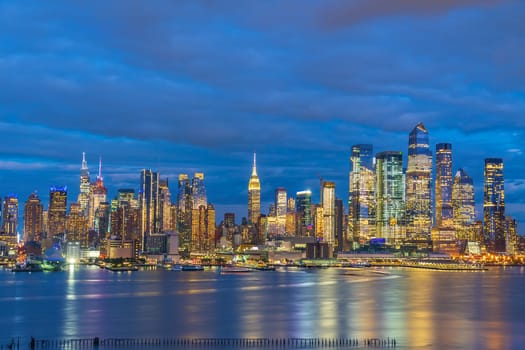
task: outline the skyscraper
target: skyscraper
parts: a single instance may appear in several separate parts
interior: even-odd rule
[[[89,203],[90,210],[89,213],[89,222],[88,224],[90,229],[94,229],[100,233],[100,226],[98,220],[103,214],[99,213],[99,211],[101,204],[107,202],[107,189],[104,185],[102,173],[102,160],[100,157],[99,162],[99,170],[98,174],[96,178],[96,182],[92,186],[91,193],[91,197]]]
[[[311,198],[312,194],[310,190],[304,190],[296,193],[296,204],[297,226],[297,230],[296,234],[300,236],[306,236],[310,235],[313,229],[313,225],[312,214],[311,212],[312,208]]]
[[[67,186],[60,187],[56,186],[51,186],[49,194],[49,201],[50,199],[48,210],[48,238],[55,236],[53,235],[61,234],[65,233],[66,229],[66,221],[67,199]]]
[[[33,241],[40,241],[43,237],[43,217],[42,219],[43,206],[40,199],[36,193],[32,193],[29,197],[25,203],[24,208],[24,242]]]
[[[193,205],[190,180],[188,174],[180,174],[178,178],[177,212],[177,228],[179,235],[180,246],[182,250],[190,251],[190,246],[192,230],[192,213]]]
[[[453,217],[452,194],[453,179],[452,176],[452,145],[448,143],[440,143],[436,145],[436,178],[435,185],[436,207],[436,227],[453,227]]]
[[[170,194],[168,179],[163,179],[165,180],[160,180],[159,188],[160,210],[159,215],[160,213],[160,232],[170,231],[171,225],[171,209],[172,205],[171,198],[171,192]]]
[[[261,201],[260,197],[261,187],[259,179],[256,168],[256,154],[254,153],[252,173],[249,181],[248,188],[248,223],[256,225],[261,214]]]
[[[352,145],[351,168],[349,176],[349,198],[348,202],[349,208],[349,218],[348,223],[349,233],[352,237],[354,241],[365,240],[375,235],[375,176],[373,156],[373,146],[369,144]]]
[[[376,206],[377,210],[376,219],[376,233],[377,237],[386,239],[388,243],[396,243],[405,238],[405,201],[404,190],[405,184],[403,172],[403,161],[401,152],[393,151],[387,151],[376,154]]]
[[[483,232],[486,245],[489,251],[496,252],[506,252],[505,239],[505,212],[504,187],[503,164],[503,160],[499,158],[489,158],[485,159],[484,178],[484,202],[483,209],[484,213],[483,222]]]
[[[407,236],[412,237],[418,235],[430,236],[432,221],[431,179],[432,171],[432,153],[429,147],[429,140],[428,131],[421,122],[409,134],[408,162],[406,174],[406,208]]]
[[[15,194],[11,194],[4,197],[3,209],[4,207],[2,218],[2,232],[9,236],[17,236],[18,217],[18,213],[19,209],[18,204],[18,198]]]
[[[277,226],[277,230],[279,235],[284,235],[286,226],[287,202],[287,193],[285,188],[280,187],[275,190],[275,213]]]
[[[208,206],[202,205],[197,209],[192,209],[192,234],[191,243],[192,251],[199,252],[208,252],[215,248],[215,210],[212,204],[206,205]]]
[[[322,201],[323,223],[323,237],[324,241],[334,247],[335,243],[335,231],[336,227],[335,216],[336,212],[335,207],[335,183],[330,181],[324,181],[322,185]]]
[[[191,193],[193,205],[193,209],[198,209],[201,205],[207,206],[207,198],[205,186],[204,181],[204,173],[196,172],[192,180],[191,189]]]
[[[472,179],[463,169],[459,169],[455,174],[452,192],[453,219],[458,238],[463,239],[470,239],[470,228],[474,223],[476,219],[475,210],[474,185]]]
[[[82,154],[82,163],[80,177],[80,189],[78,197],[78,202],[82,211],[83,215],[87,217],[89,214],[89,204],[91,193],[91,186],[89,170],[88,171],[87,162],[85,156],[85,151]]]
[[[143,169],[141,172],[141,183],[139,196],[141,224],[142,248],[146,249],[147,236],[154,233],[159,233],[160,224],[159,219],[160,204],[159,197],[159,173],[153,171],[149,169]]]

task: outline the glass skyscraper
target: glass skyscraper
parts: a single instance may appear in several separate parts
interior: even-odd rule
[[[191,193],[193,205],[193,209],[198,209],[202,206],[206,206],[208,201],[207,202],[207,198],[206,191],[204,181],[204,173],[197,172],[194,175],[191,186]]]
[[[42,215],[43,211],[43,206],[40,199],[36,193],[32,193],[29,197],[25,203],[24,210],[24,242],[33,241],[40,241],[43,237],[42,238],[43,230],[43,219]]]
[[[350,160],[351,167],[349,177],[349,201],[348,199],[349,213],[348,226],[349,234],[354,241],[366,240],[375,235],[375,174],[373,152],[373,146],[369,144],[352,145],[352,152]]]
[[[395,243],[399,242],[406,237],[405,230],[405,181],[403,171],[403,158],[401,152],[393,151],[387,151],[376,154],[376,236],[380,238],[385,238],[388,243]]]
[[[256,154],[254,153],[252,173],[249,181],[248,188],[248,223],[255,225],[257,225],[259,218],[261,214],[261,198],[260,200],[261,187],[259,178],[257,174],[256,165]]]
[[[142,249],[146,250],[147,236],[153,234],[160,233],[160,217],[159,213],[160,211],[159,188],[159,173],[148,169],[143,169],[141,172],[140,182],[141,181],[139,196],[142,230],[141,228],[142,242]]]
[[[505,209],[503,163],[502,158],[485,158],[484,179],[484,192],[483,215],[483,231],[485,243],[489,251],[496,252],[506,252],[505,239]]]
[[[474,185],[473,180],[463,169],[459,169],[455,174],[452,192],[453,219],[458,238],[463,239],[470,239],[470,226],[474,224],[476,218],[475,211]]]
[[[324,181],[322,185],[322,201],[323,223],[323,228],[322,232],[324,241],[334,247],[335,243],[335,238],[336,220],[335,216],[336,212],[335,205],[335,183],[330,181]]]
[[[429,146],[429,138],[427,130],[421,122],[409,133],[408,161],[406,175],[406,212],[407,234],[410,238],[419,235],[425,235],[430,237],[432,222],[431,180],[432,172],[432,153]]]
[[[67,199],[67,186],[62,187],[54,186],[50,188],[49,196],[48,219],[48,238],[52,237],[57,234],[61,234],[65,233],[66,229],[66,221]]]
[[[297,226],[297,235],[304,236],[309,236],[313,229],[312,211],[312,205],[311,200],[312,194],[310,190],[304,190],[296,193],[296,204]]]
[[[436,203],[435,207],[436,215],[436,227],[453,227],[452,187],[453,185],[452,168],[452,145],[449,143],[440,143],[436,145],[436,172],[435,189]]]

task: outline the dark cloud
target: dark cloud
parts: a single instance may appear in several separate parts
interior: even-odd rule
[[[238,207],[245,201],[252,151],[258,151],[265,201],[270,201],[275,187],[284,185],[291,193],[308,187],[317,192],[319,176],[336,181],[338,195],[346,201],[349,147],[355,143],[373,143],[376,151],[406,149],[408,131],[421,120],[429,128],[432,144],[443,141],[454,143],[454,162],[473,174],[480,194],[485,156],[502,156],[505,161],[509,208],[516,208],[524,193],[521,185],[525,97],[525,47],[521,44],[525,31],[522,21],[525,9],[523,1],[432,0],[301,1],[252,1],[234,2],[158,1],[153,5],[138,1],[94,1],[73,5],[61,0],[44,6],[38,1],[0,3],[0,131],[3,136],[0,167],[3,192],[15,189],[28,194],[28,182],[44,189],[52,183],[67,183],[76,195],[80,154],[88,151],[90,167],[94,170],[99,153],[104,156],[107,183],[114,187],[136,187],[141,167],[153,168],[174,179],[179,172],[205,171],[211,201]]]

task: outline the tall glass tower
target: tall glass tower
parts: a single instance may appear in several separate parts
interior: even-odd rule
[[[65,233],[66,229],[66,221],[67,199],[67,186],[62,187],[52,186],[50,189],[49,196],[48,219],[48,237],[52,237],[57,234]]]
[[[463,239],[469,239],[469,228],[475,221],[476,216],[475,211],[474,185],[472,179],[463,169],[459,169],[455,174],[452,192],[453,219],[458,238]]]
[[[312,212],[312,205],[311,200],[312,194],[310,190],[304,190],[296,193],[296,204],[297,226],[297,235],[302,236],[308,236],[313,229]]]
[[[335,238],[336,220],[335,213],[336,215],[335,202],[335,183],[330,181],[324,181],[322,185],[322,192],[323,226],[323,238],[325,242],[335,247]]]
[[[87,217],[89,214],[89,204],[91,193],[91,186],[89,170],[88,171],[87,162],[85,156],[85,152],[82,152],[82,161],[80,177],[80,189],[78,197],[78,201],[80,205],[80,208],[84,216]]]
[[[432,222],[431,178],[432,172],[432,153],[429,147],[429,140],[428,131],[421,122],[409,133],[408,161],[406,175],[406,210],[407,236],[412,237],[418,235],[425,235],[430,237]]]
[[[193,205],[193,209],[199,209],[201,205],[207,207],[207,198],[205,186],[204,181],[204,173],[196,172],[192,180],[191,191]]]
[[[43,219],[42,215],[43,211],[43,206],[40,199],[36,193],[32,193],[28,199],[25,203],[24,210],[24,241],[26,242],[35,240],[36,241],[40,241],[43,237],[42,238],[43,228]]]
[[[159,233],[160,227],[160,217],[159,213],[160,211],[159,188],[159,173],[148,169],[142,169],[140,179],[141,183],[139,195],[142,228],[141,232],[142,236],[142,247],[145,251],[146,247],[147,236],[155,233]]]
[[[349,218],[348,223],[349,233],[353,238],[354,241],[365,240],[375,235],[375,174],[373,152],[373,146],[369,144],[352,145],[352,152],[350,160],[350,164],[351,168],[349,176],[349,199],[348,203],[349,209]]]
[[[503,172],[503,160],[500,158],[490,158],[485,159],[484,180],[483,231],[485,243],[489,251],[498,252],[506,252],[504,225],[505,221],[504,179]]]
[[[449,143],[440,143],[436,145],[436,174],[435,189],[436,203],[435,207],[436,213],[436,227],[453,227],[452,187],[453,185],[452,170],[452,145]]]
[[[248,223],[252,224],[257,225],[259,218],[261,214],[261,209],[260,197],[261,187],[259,178],[257,174],[256,165],[256,155],[254,152],[252,173],[249,181],[248,188]]]
[[[380,238],[385,238],[388,243],[394,243],[399,242],[405,238],[405,198],[404,194],[405,180],[403,173],[403,160],[401,152],[393,151],[387,151],[376,154],[376,236]]]

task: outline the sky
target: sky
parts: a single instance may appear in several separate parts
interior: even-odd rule
[[[183,173],[204,172],[208,200],[216,206],[219,222],[224,212],[236,212],[236,221],[247,214],[247,186],[251,171],[253,151],[257,151],[257,168],[262,188],[262,212],[267,212],[276,187],[285,187],[290,194],[309,188],[318,202],[320,178],[336,182],[336,195],[347,202],[349,159],[352,144],[372,143],[375,151],[402,150],[406,158],[409,131],[420,121],[428,128],[433,154],[436,143],[450,142],[453,148],[453,172],[462,167],[475,180],[478,217],[482,216],[484,158],[504,158],[506,214],[518,219],[520,232],[525,235],[525,24],[525,0],[412,0],[166,1],[0,1],[0,196],[16,192],[22,204],[35,189],[47,206],[49,185],[68,185],[70,202],[77,200],[82,152],[86,152],[90,173],[96,175],[99,156],[103,158],[103,176],[112,199],[119,188],[138,188],[141,168],[156,170],[169,181],[173,198],[177,192],[177,175]]]

